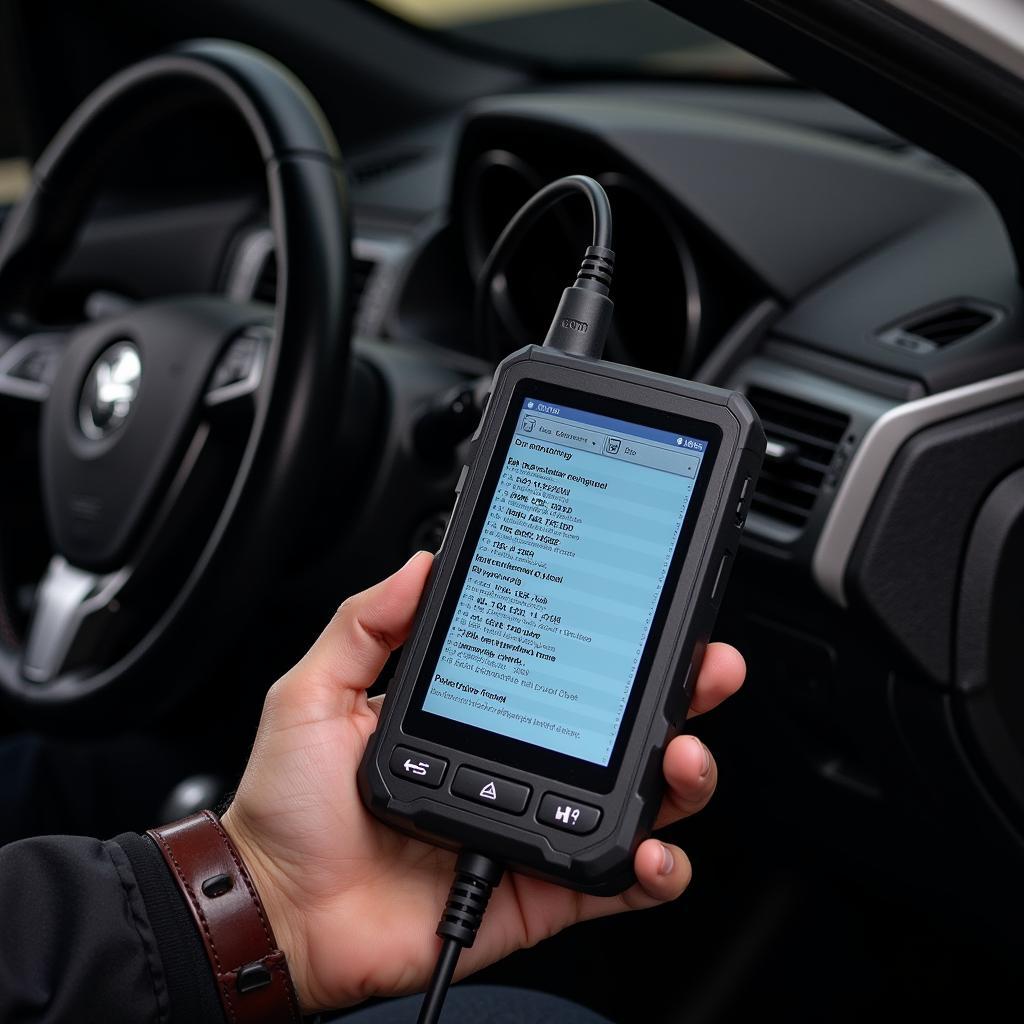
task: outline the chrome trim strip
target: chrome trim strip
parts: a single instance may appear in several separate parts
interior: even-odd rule
[[[94,574],[71,565],[61,555],[54,555],[37,589],[30,627],[24,650],[21,669],[23,676],[34,683],[49,683],[62,671],[86,620],[101,610],[108,609],[131,575],[127,568],[105,575]]]
[[[1014,0],[888,0],[896,7],[918,19],[930,28],[997,64],[1014,76],[1020,77],[1024,72],[1024,12]]]
[[[267,260],[274,250],[275,240],[273,231],[269,227],[253,229],[239,244],[228,277],[225,293],[229,299],[238,302],[246,302],[252,299]]]
[[[885,476],[900,447],[915,433],[931,425],[992,405],[1024,395],[1024,369],[911,401],[895,407],[883,414],[868,431],[854,455],[837,492],[815,548],[812,564],[813,578],[826,594],[844,608],[847,604],[844,588],[844,576],[855,545]]]
[[[376,236],[356,235],[351,242],[353,258],[372,264],[358,306],[353,312],[353,331],[358,334],[376,336],[382,333],[392,293],[402,261],[410,249],[410,242],[400,238],[389,239]],[[246,234],[238,244],[226,278],[225,293],[232,301],[247,302],[253,299],[261,275],[275,248],[274,232],[268,227],[257,227]]]

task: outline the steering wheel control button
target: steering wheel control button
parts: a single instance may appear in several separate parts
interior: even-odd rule
[[[399,746],[394,749],[389,762],[390,771],[397,777],[405,778],[418,784],[434,788],[441,786],[448,767],[448,762],[444,759],[416,751],[405,747]]]
[[[53,362],[53,354],[41,350],[37,350],[26,354],[21,360],[14,364],[8,372],[11,377],[29,382],[42,383],[48,380],[50,376],[50,367]]]
[[[272,328],[257,325],[246,328],[243,333],[233,340],[225,351],[213,372],[206,396],[207,405],[219,404],[252,392],[259,386],[267,348],[272,338]]]
[[[543,798],[537,812],[537,822],[569,832],[584,835],[593,832],[599,824],[602,813],[600,809],[586,804],[579,803],[549,792]]]
[[[13,379],[31,383],[49,385],[52,381],[56,371],[64,338],[60,335],[43,335],[24,339],[6,352],[0,363],[3,372]]]
[[[511,814],[521,814],[525,811],[531,792],[529,787],[500,777],[487,774],[463,765],[456,774],[451,789],[453,794],[479,803],[492,806]]]
[[[59,366],[60,360],[67,343],[67,335],[58,332],[42,333],[33,334],[13,343],[0,354],[0,394],[32,401],[43,401],[48,395]],[[0,346],[7,339],[0,331]]]
[[[231,344],[221,362],[214,372],[212,384],[215,389],[247,379],[256,357],[256,340],[243,336]]]
[[[227,874],[222,873],[213,876],[207,879],[203,882],[201,887],[203,894],[209,898],[216,898],[225,894],[231,889],[233,884],[231,876]]]

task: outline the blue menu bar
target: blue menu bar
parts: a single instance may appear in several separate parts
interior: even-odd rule
[[[524,401],[522,411],[532,411],[542,415],[561,418],[630,436],[695,452],[704,453],[708,444],[706,440],[685,435],[681,435],[610,417],[527,397]]]

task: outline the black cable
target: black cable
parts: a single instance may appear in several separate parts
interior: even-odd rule
[[[455,877],[436,933],[444,941],[418,1017],[418,1024],[437,1024],[450,985],[462,950],[472,946],[481,923],[493,889],[500,881],[503,871],[503,867],[487,857],[464,850],[460,853],[456,865]]]
[[[594,358],[600,358],[610,325],[613,304],[609,296],[615,258],[611,248],[612,218],[608,196],[600,183],[584,175],[574,175],[554,181],[537,192],[510,220],[487,257],[478,282],[476,316],[478,337],[486,345],[491,289],[496,276],[515,247],[542,214],[565,197],[581,191],[590,202],[593,219],[593,244],[587,248],[574,284],[565,289],[543,345]],[[463,948],[472,947],[494,887],[500,882],[504,868],[486,856],[463,850],[456,861],[455,877],[436,933],[443,941],[420,1011],[417,1024],[437,1024]]]
[[[438,1021],[463,947],[454,939],[445,939],[420,1009],[418,1024],[434,1024]]]
[[[548,184],[528,200],[511,219],[495,243],[484,264],[477,282],[475,314],[475,329],[478,340],[493,356],[497,356],[490,332],[490,322],[493,284],[499,273],[503,272],[509,257],[540,216],[556,203],[573,194],[582,193],[589,201],[593,218],[592,244],[587,249],[575,284],[565,291],[544,344],[600,359],[611,320],[612,302],[608,296],[614,267],[614,253],[612,249],[612,215],[607,193],[597,181],[585,175],[571,175]]]

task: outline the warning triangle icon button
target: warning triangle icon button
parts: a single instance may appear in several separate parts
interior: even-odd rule
[[[521,814],[525,812],[531,796],[531,787],[509,779],[478,770],[463,764],[457,770],[451,785],[451,793],[455,796],[486,805],[491,809],[513,814]]]

